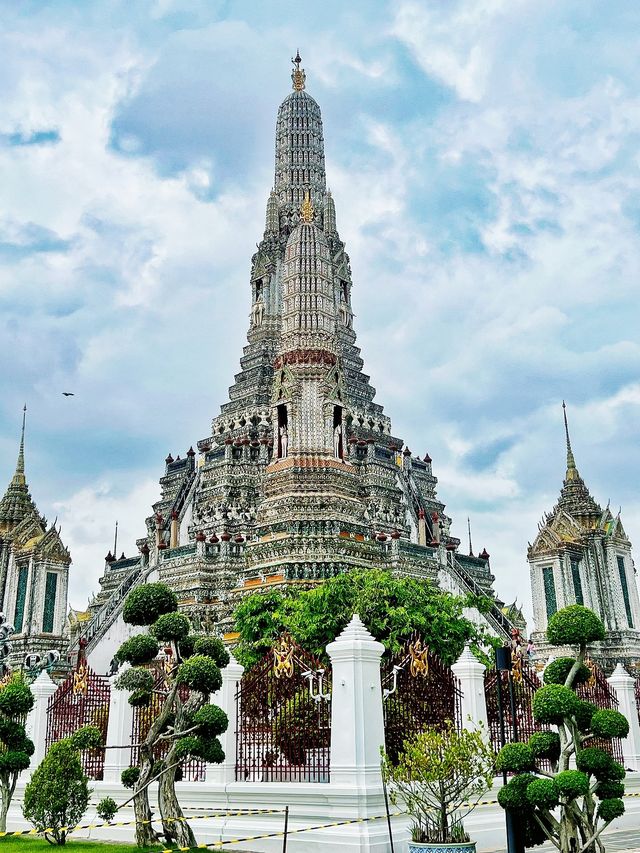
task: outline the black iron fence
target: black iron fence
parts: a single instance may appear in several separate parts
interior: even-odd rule
[[[459,728],[462,724],[461,702],[462,696],[459,682],[453,672],[415,635],[408,641],[399,653],[382,661],[381,678],[382,682],[385,734],[385,748],[392,761],[397,757],[406,739],[433,727],[441,728],[449,721]]]
[[[259,663],[243,675],[236,697],[237,713],[236,780],[241,781],[276,781],[329,782],[331,727],[330,695],[331,689],[331,671],[298,646],[288,635],[284,635]]]

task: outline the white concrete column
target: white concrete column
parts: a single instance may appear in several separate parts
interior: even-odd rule
[[[206,764],[206,781],[224,784],[235,781],[236,757],[236,737],[237,725],[236,696],[244,669],[230,653],[230,662],[222,671],[222,685],[220,690],[211,695],[211,702],[222,708],[227,715],[229,721],[227,730],[219,737],[225,756],[222,764]]]
[[[365,788],[381,788],[380,761],[380,747],[384,745],[384,731],[380,667],[384,646],[375,640],[355,613],[352,620],[336,640],[326,647],[332,666],[331,746],[330,755],[330,778],[332,784]]]
[[[451,667],[454,674],[459,680],[462,693],[462,727],[474,730],[480,725],[488,732],[488,721],[486,705],[484,682],[484,674],[486,667],[474,655],[467,644],[458,659]]]
[[[635,679],[629,675],[619,661],[617,666],[607,681],[614,691],[618,700],[618,710],[625,716],[629,723],[629,733],[622,741],[623,758],[625,767],[636,770],[640,770],[640,724],[635,696]]]
[[[35,751],[31,759],[30,766],[26,773],[30,775],[40,763],[44,757],[46,751],[47,713],[47,707],[49,699],[57,691],[57,686],[47,672],[43,670],[31,685],[31,690],[35,700],[34,706],[28,714],[25,727],[27,735],[34,741]]]
[[[106,743],[107,747],[119,747],[106,749],[104,768],[104,781],[119,784],[122,771],[131,765],[131,739],[134,708],[127,702],[130,694],[128,690],[120,690],[115,687],[115,682],[131,665],[124,663],[117,674],[109,678],[111,688],[108,725]]]

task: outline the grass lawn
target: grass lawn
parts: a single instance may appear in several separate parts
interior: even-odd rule
[[[148,851],[158,851],[164,849],[162,845],[151,847],[139,848],[134,844],[69,839],[64,846],[52,846],[44,838],[36,837],[25,838],[21,837],[6,837],[0,839],[0,853],[38,853],[46,851],[56,851],[72,853],[120,853],[124,852],[128,853]]]

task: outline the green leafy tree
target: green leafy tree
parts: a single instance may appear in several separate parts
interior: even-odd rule
[[[102,738],[100,730],[90,725],[78,730],[73,736],[54,743],[49,749],[24,790],[23,815],[40,831],[51,844],[65,845],[68,834],[67,827],[77,825],[86,810],[91,792],[87,778],[83,771],[80,752],[87,748],[94,748],[100,745]]]
[[[0,831],[6,831],[7,814],[20,773],[28,767],[34,751],[34,743],[26,736],[25,725],[26,714],[33,708],[34,698],[29,686],[20,674],[14,674],[8,682],[0,688]]]
[[[491,786],[494,772],[494,756],[482,731],[458,730],[450,721],[444,729],[431,729],[408,738],[398,756],[393,758],[383,753],[382,772],[389,787],[392,802],[401,806],[413,818],[412,837],[415,842],[443,844],[468,841],[462,821]]]
[[[533,694],[532,713],[537,722],[552,726],[556,731],[543,731],[532,735],[527,744],[509,744],[500,751],[497,761],[497,770],[517,773],[499,792],[498,799],[503,808],[513,811],[524,831],[526,846],[532,846],[550,840],[563,853],[593,853],[604,850],[600,835],[609,823],[624,812],[623,793],[624,768],[614,760],[607,751],[593,744],[595,740],[625,737],[629,729],[627,719],[616,710],[601,710],[576,696],[575,688],[590,676],[584,662],[587,644],[604,639],[604,626],[595,613],[580,605],[572,605],[557,612],[549,620],[547,638],[555,645],[572,645],[578,648],[576,656],[559,658],[547,667],[544,674],[544,685]],[[552,773],[544,772],[538,764],[543,758],[550,762]],[[576,769],[569,768],[574,759]]]
[[[196,839],[182,812],[175,790],[176,775],[180,765],[191,757],[200,758],[210,763],[218,763],[225,759],[218,737],[227,729],[228,721],[223,711],[209,702],[209,696],[221,686],[220,668],[227,665],[229,656],[220,639],[190,634],[189,619],[177,610],[176,595],[165,584],[153,583],[135,588],[127,597],[123,610],[124,620],[130,624],[149,627],[149,633],[133,635],[121,645],[117,653],[118,659],[131,665],[117,680],[115,687],[129,691],[129,703],[135,707],[147,706],[157,694],[162,697],[158,712],[139,748],[139,763],[122,773],[122,785],[131,789],[136,821],[136,836],[139,846],[151,845],[161,838],[152,826],[148,790],[151,782],[158,781],[158,800],[165,841],[184,847],[195,847]],[[149,667],[161,648],[170,650],[165,673],[165,686],[159,691]],[[115,808],[113,802],[107,798],[98,805],[101,812],[110,819],[128,800]],[[189,698],[183,701],[180,687],[189,687]],[[165,746],[166,753],[161,761],[156,758],[160,746]]]
[[[349,572],[329,579],[308,590],[283,592],[272,590],[247,596],[236,609],[234,617],[240,640],[235,654],[245,667],[251,667],[270,649],[278,635],[287,630],[304,649],[323,659],[326,645],[334,640],[357,612],[372,634],[392,653],[399,651],[408,637],[415,631],[446,664],[454,663],[468,642],[478,649],[492,644],[487,634],[464,617],[463,610],[469,603],[467,599],[449,594],[426,580],[396,577],[381,569]]]

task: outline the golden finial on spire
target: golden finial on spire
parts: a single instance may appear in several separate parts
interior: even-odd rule
[[[305,89],[305,85],[306,75],[304,69],[300,69],[301,58],[298,49],[295,58],[292,58],[292,62],[295,67],[292,73],[293,89],[296,91],[301,91]]]
[[[314,212],[313,204],[312,204],[310,196],[310,191],[307,189],[305,192],[303,201],[301,207],[301,214],[302,222],[309,223],[313,222]]]

